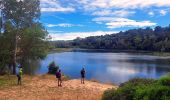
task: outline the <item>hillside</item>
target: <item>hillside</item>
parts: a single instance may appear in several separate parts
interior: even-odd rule
[[[166,27],[157,26],[153,29],[149,27],[145,28],[132,29],[122,32],[121,30],[119,33],[115,34],[111,34],[99,36],[92,36],[84,38],[78,38],[71,41],[54,41],[51,43],[54,47],[59,48],[75,48],[94,49],[98,49],[117,50],[133,50],[147,51],[166,52],[170,52],[170,25]]]

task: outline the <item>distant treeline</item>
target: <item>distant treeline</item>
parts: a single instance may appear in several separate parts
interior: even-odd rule
[[[68,48],[73,47],[89,49],[101,49],[126,50],[136,50],[153,51],[166,52],[170,52],[170,25],[167,27],[156,26],[154,29],[148,27],[144,29],[141,28],[128,30],[124,32],[122,32],[122,31],[116,34],[105,35],[99,36],[92,36],[85,38],[78,38],[71,41],[54,41],[52,42],[53,46],[58,47],[63,47]]]

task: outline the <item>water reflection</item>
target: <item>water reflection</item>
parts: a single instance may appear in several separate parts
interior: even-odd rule
[[[53,61],[60,66],[60,67],[65,74],[70,76],[72,78],[79,78],[80,76],[80,71],[82,67],[85,67],[87,73],[86,77],[89,79],[96,79],[102,82],[113,82],[118,84],[126,81],[132,78],[137,77],[153,78],[157,78],[163,75],[166,75],[170,70],[170,57],[163,57],[148,55],[143,54],[115,53],[98,53],[92,52],[94,53],[86,52],[66,52],[62,53],[56,53],[50,54],[43,60],[38,63],[37,64],[35,70],[31,73],[34,74],[43,74],[48,72],[48,70],[47,66]]]

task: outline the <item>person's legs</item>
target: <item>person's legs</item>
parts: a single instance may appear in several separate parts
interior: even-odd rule
[[[20,82],[19,77],[16,77],[18,78],[18,86],[19,84],[19,80]]]
[[[60,86],[60,82],[59,81],[60,81],[58,77],[58,87]]]
[[[18,85],[21,85],[21,78],[22,77],[18,76]]]
[[[21,85],[21,80],[20,78],[19,84]]]
[[[82,76],[81,78],[81,85],[82,83]]]
[[[20,78],[20,85],[22,85],[22,78]]]
[[[84,76],[83,78],[83,85],[84,83]]]
[[[62,81],[60,77],[60,85],[62,88]]]

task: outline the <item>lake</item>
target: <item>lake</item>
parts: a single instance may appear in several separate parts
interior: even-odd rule
[[[111,53],[103,52],[105,53],[99,52],[63,52],[59,53],[54,53],[48,54],[46,58],[43,60],[34,62],[31,67],[26,67],[24,72],[28,72],[34,74],[44,74],[48,72],[48,68],[47,66],[54,60],[56,64],[60,66],[60,68],[64,74],[68,75],[71,78],[80,78],[80,70],[84,67],[86,71],[86,78],[89,79],[93,79],[97,80],[101,82],[109,83],[112,82],[118,84],[119,84],[133,78],[139,77],[144,78],[153,78],[155,79],[167,74],[170,70],[170,57],[166,57],[156,56],[146,54],[138,53]]]

